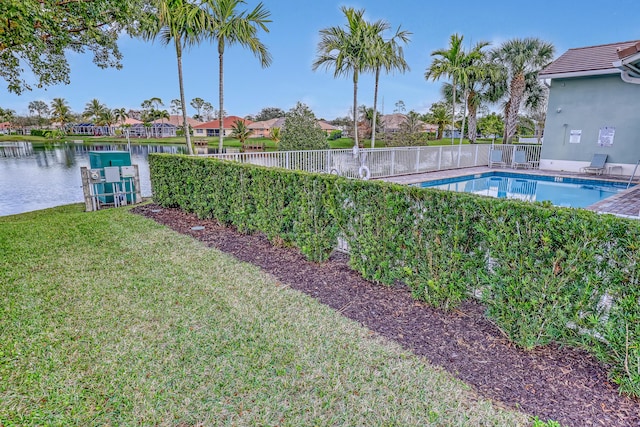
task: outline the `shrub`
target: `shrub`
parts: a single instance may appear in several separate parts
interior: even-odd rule
[[[414,297],[441,308],[450,309],[467,298],[478,297],[487,305],[487,315],[518,345],[530,349],[553,341],[587,348],[609,367],[612,378],[626,392],[640,396],[640,222],[581,210],[560,208],[511,200],[504,201],[468,194],[397,185],[378,181],[349,180],[334,176],[260,167],[208,158],[153,154],[149,158],[154,199],[163,206],[173,206],[232,225],[244,232],[262,231],[272,240],[295,244],[311,261],[327,260],[340,235],[348,243],[350,265],[367,279],[390,286],[401,281],[409,286]]]
[[[315,116],[311,110],[304,104],[299,102],[285,115],[285,122],[281,134],[281,138],[278,146],[278,150],[283,151],[308,150],[324,150],[330,148],[327,139],[326,134],[318,124]]]

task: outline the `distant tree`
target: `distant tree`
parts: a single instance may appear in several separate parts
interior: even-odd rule
[[[45,102],[40,100],[32,101],[28,104],[29,113],[33,114],[37,114],[38,119],[37,122],[39,127],[42,127],[43,122],[43,118],[49,114],[49,108]]]
[[[270,129],[269,138],[277,144],[281,139],[281,128],[279,127],[274,127]]]
[[[277,107],[266,107],[261,110],[257,115],[253,117],[253,121],[264,121],[272,119],[284,117],[286,115],[285,111]]]
[[[96,124],[107,127],[107,134],[110,135],[111,133],[111,128],[113,124],[117,122],[115,115],[112,110],[105,108],[100,114],[96,121]]]
[[[119,108],[113,110],[114,117],[116,121],[117,122],[121,124],[125,124],[124,123],[129,116],[129,115],[125,108]]]
[[[478,128],[484,136],[492,135],[494,143],[497,136],[500,135],[504,128],[504,122],[501,116],[495,113],[491,113],[487,115],[478,119]]]
[[[133,34],[143,18],[141,12],[148,0],[102,0],[80,1],[18,0],[2,0],[0,4],[0,75],[8,84],[8,91],[18,94],[25,90],[30,90],[32,85],[42,87],[62,83],[69,83],[70,69],[66,53],[92,51],[94,63],[102,68],[111,67],[120,68],[121,54],[116,43],[119,36],[125,32]],[[29,82],[23,79],[23,74],[30,74],[34,76],[35,82]]]
[[[272,60],[267,48],[258,38],[258,30],[269,32],[267,25],[270,21],[270,12],[260,3],[251,11],[238,11],[237,7],[245,1],[239,0],[202,0],[201,7],[208,13],[205,27],[209,37],[214,40],[217,45],[217,49],[219,64],[219,109],[218,113],[219,123],[219,151],[222,152],[223,146],[224,91],[224,52],[227,45],[239,44],[248,49],[259,59],[262,67],[268,67]]]
[[[54,98],[51,103],[50,108],[51,120],[58,123],[61,129],[64,133],[66,124],[73,120],[73,116],[70,108],[68,105],[66,100],[62,98]]]
[[[298,102],[295,107],[286,113],[284,127],[278,148],[281,151],[304,150],[315,150],[330,149],[329,144],[325,133],[319,125],[314,114],[305,104]]]
[[[190,105],[196,110],[196,114],[194,116],[195,118],[196,116],[199,121],[202,117],[201,112],[206,102],[204,99],[198,97],[191,99]]]
[[[232,128],[232,132],[230,135],[230,137],[238,139],[243,146],[245,142],[248,139],[252,132],[252,130],[248,128],[244,121],[238,119],[233,122]]]
[[[175,115],[181,115],[182,113],[182,104],[180,100],[181,99],[172,99],[170,105],[171,113]]]
[[[214,119],[217,113],[215,109],[211,103],[209,102],[205,102],[202,107],[202,117],[204,121],[210,121]],[[226,117],[226,113],[224,111],[223,114],[223,118]]]
[[[82,116],[86,119],[95,122],[99,119],[100,115],[108,108],[98,100],[94,98],[88,102],[85,106],[85,110],[83,111]]]
[[[428,123],[438,126],[436,135],[436,139],[440,141],[443,137],[444,131],[445,126],[451,124],[451,110],[450,106],[446,103],[441,101],[432,104],[428,113],[424,115],[424,120]]]
[[[403,100],[400,100],[396,102],[395,105],[394,113],[404,113],[406,110],[406,106]]]
[[[9,124],[9,131],[11,134],[11,128],[16,118],[15,111],[10,109],[4,109],[0,108],[0,123],[8,122]]]

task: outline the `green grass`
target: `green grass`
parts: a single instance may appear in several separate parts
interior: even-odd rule
[[[501,409],[476,395],[469,387],[417,357],[302,294],[288,288],[260,270],[121,208],[85,214],[79,204],[0,218],[0,426],[135,425],[205,425],[355,425],[513,426],[529,424],[527,415]]]

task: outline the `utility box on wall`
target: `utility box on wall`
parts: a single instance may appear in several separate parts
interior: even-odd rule
[[[85,201],[87,211],[96,210],[106,206],[121,206],[141,201],[139,173],[137,165],[132,165],[130,153],[126,151],[89,151],[90,169],[82,166],[81,171]]]

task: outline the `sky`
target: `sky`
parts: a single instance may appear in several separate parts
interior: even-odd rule
[[[368,0],[351,1],[315,0],[263,0],[264,7],[271,12],[270,32],[258,34],[274,58],[270,68],[262,68],[258,60],[249,51],[238,45],[228,46],[224,58],[224,108],[228,115],[244,116],[257,114],[265,107],[277,107],[287,111],[300,101],[309,106],[318,118],[331,119],[348,115],[353,102],[353,84],[350,77],[334,78],[332,70],[312,70],[321,28],[344,26],[346,21],[340,9],[344,6],[365,9],[365,18],[370,21],[384,19],[395,29],[399,26],[412,33],[410,42],[403,51],[411,71],[380,76],[378,110],[384,114],[393,113],[399,100],[403,101],[408,111],[427,112],[431,104],[441,99],[442,81],[426,81],[423,74],[433,59],[431,52],[447,48],[450,36],[455,33],[463,35],[466,49],[480,41],[489,41],[493,47],[513,38],[536,37],[555,45],[557,57],[568,49],[640,39],[639,21],[640,0],[601,1],[597,0],[541,0],[530,2],[511,0],[486,1]],[[93,64],[91,54],[68,53],[71,84],[24,92],[21,96],[8,93],[5,82],[0,79],[0,107],[13,109],[18,115],[27,115],[29,102],[36,100],[50,101],[58,96],[66,99],[74,112],[80,113],[91,99],[96,98],[111,108],[140,109],[141,102],[152,97],[161,97],[168,111],[171,99],[179,98],[176,57],[173,47],[124,37],[119,44],[124,57],[121,70],[99,68]],[[209,40],[185,52],[183,58],[184,85],[187,102],[196,97],[203,98],[218,109],[218,61],[216,48]],[[374,79],[372,75],[362,75],[359,82],[359,105],[373,106]],[[255,0],[246,0],[245,8],[253,8],[259,3]],[[188,114],[196,113],[188,106]]]

